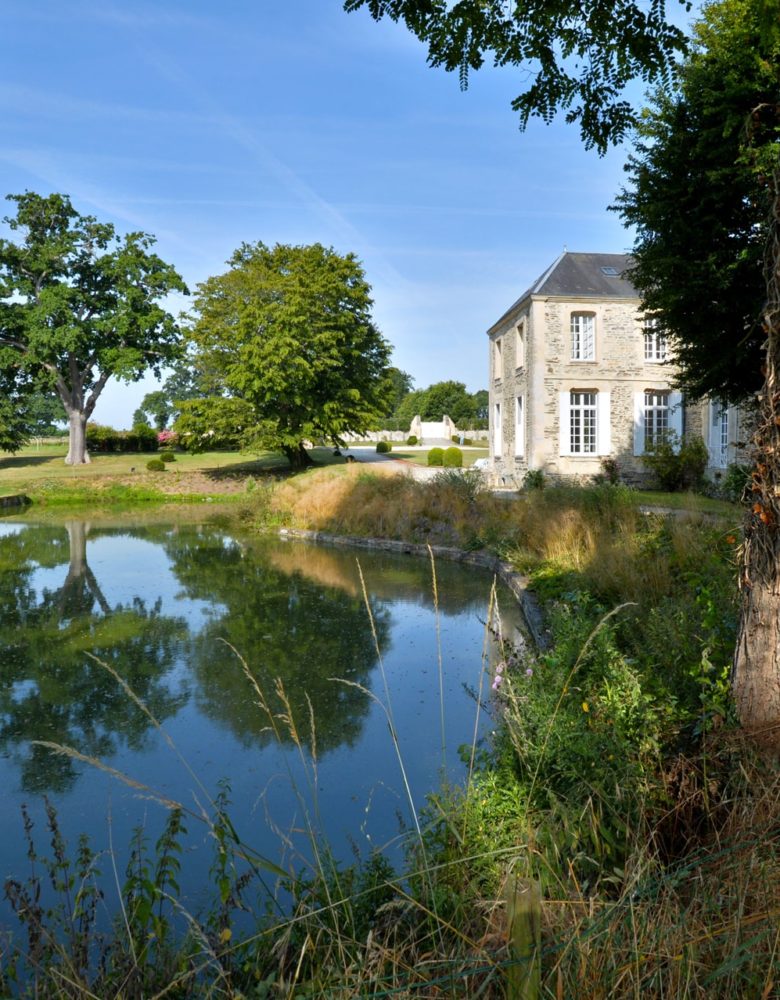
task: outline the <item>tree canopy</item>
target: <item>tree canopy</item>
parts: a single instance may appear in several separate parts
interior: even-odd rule
[[[157,373],[180,354],[181,335],[174,319],[158,302],[172,291],[187,292],[185,284],[175,270],[150,251],[155,239],[138,231],[118,238],[112,225],[78,213],[65,194],[44,196],[28,192],[7,197],[16,204],[16,215],[3,220],[19,240],[0,239],[0,368],[14,367],[22,381],[29,380],[39,389],[59,396],[69,421],[70,445],[66,463],[79,464],[89,460],[85,443],[85,426],[104,387],[112,376],[127,382],[137,381],[148,370]]]
[[[564,0],[349,0],[343,2],[347,12],[366,7],[375,20],[387,17],[404,23],[428,48],[428,64],[457,72],[465,90],[471,70],[478,70],[489,57],[496,66],[518,66],[527,85],[511,104],[519,114],[521,129],[526,127],[531,117],[539,117],[549,123],[559,110],[566,110],[566,122],[578,122],[585,145],[604,152],[609,144],[620,142],[634,123],[634,112],[624,93],[627,84],[638,77],[648,82],[665,78],[676,55],[686,50],[686,35],[667,21],[665,0],[646,4],[632,0],[582,0],[581,4]],[[691,4],[683,0],[681,6],[688,11]]]
[[[766,185],[755,156],[777,148],[780,119],[780,34],[767,28],[761,6],[753,0],[723,0],[705,7],[702,21],[695,27],[695,49],[679,70],[675,87],[657,91],[640,127],[636,152],[625,167],[631,183],[617,200],[617,208],[625,222],[637,228],[632,279],[670,337],[676,361],[681,365],[680,386],[695,398],[709,394],[735,402],[760,389],[762,382],[762,308],[766,295],[764,260],[769,210]]]
[[[480,426],[487,418],[486,404],[487,390],[481,390],[474,394],[467,393],[465,383],[449,380],[433,384],[425,389],[416,390],[407,394],[403,399],[395,412],[395,418],[408,426],[417,414],[424,420],[439,421],[445,415],[449,416],[459,428]]]
[[[229,270],[199,285],[195,300],[196,312],[190,333],[196,349],[196,365],[207,373],[211,396],[182,403],[175,427],[188,448],[204,448],[227,428],[242,445],[282,450],[295,467],[307,461],[304,442],[323,439],[339,443],[347,433],[363,432],[387,407],[389,346],[372,322],[370,289],[358,260],[352,253],[343,256],[319,244],[307,246],[276,245],[269,247],[261,243],[241,245],[229,261]]]

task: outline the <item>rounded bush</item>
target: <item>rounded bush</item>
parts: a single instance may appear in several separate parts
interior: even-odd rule
[[[165,462],[158,458],[156,458],[147,462],[146,467],[148,471],[155,472],[161,472],[166,470]]]
[[[439,447],[434,447],[428,452],[427,461],[428,466],[442,467],[444,463],[444,450]]]
[[[449,468],[461,468],[463,464],[463,457],[461,449],[454,446],[450,446],[443,452],[443,466]]]
[[[175,462],[176,458],[173,452],[169,451],[165,451],[160,453],[159,458],[163,463],[168,463]]]
[[[407,446],[416,446],[418,443],[418,439],[416,435],[409,435],[406,442]]]
[[[392,447],[391,443],[386,441],[378,441],[376,447],[376,452],[382,454],[388,453],[391,451]]]

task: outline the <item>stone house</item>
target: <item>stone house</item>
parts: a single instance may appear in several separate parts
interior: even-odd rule
[[[564,252],[489,329],[490,454],[493,479],[498,484],[519,485],[527,471],[539,469],[552,479],[587,481],[601,472],[603,458],[616,459],[623,480],[640,483],[649,477],[640,457],[653,439],[669,431],[702,436],[710,452],[709,476],[716,478],[738,457],[739,409],[712,400],[688,405],[671,384],[675,370],[657,321],[642,312],[640,296],[625,274],[631,263],[630,255]]]

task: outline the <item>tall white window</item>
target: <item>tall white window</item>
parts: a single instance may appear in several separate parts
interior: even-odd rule
[[[644,440],[646,449],[659,442],[667,436],[670,429],[670,417],[669,392],[656,390],[644,392]]]
[[[525,363],[525,322],[521,321],[517,326],[515,340],[515,367],[520,369]]]
[[[503,371],[502,348],[502,341],[500,337],[494,343],[494,368],[493,375],[496,380],[502,378]]]
[[[524,402],[523,397],[518,395],[515,399],[515,421],[514,434],[515,456],[519,457],[524,455],[524,435],[525,431]]]
[[[611,427],[610,392],[605,390],[585,389],[574,389],[560,392],[559,426],[560,430],[560,454],[567,456],[580,456],[587,457],[597,455],[605,456],[611,454]]]
[[[571,359],[575,361],[590,361],[595,360],[595,315],[591,313],[580,313],[576,312],[571,314],[570,324],[571,342]]]
[[[597,392],[572,391],[570,396],[569,417],[569,449],[571,454],[597,454]]]
[[[659,325],[657,317],[650,316],[646,316],[644,320],[644,362],[658,363],[666,361],[667,357],[667,352],[666,337]]]
[[[503,445],[502,438],[502,422],[501,402],[494,403],[493,418],[493,452],[494,458],[501,458]]]
[[[710,421],[709,448],[711,465],[717,468],[725,468],[728,464],[729,422],[729,411],[727,406],[717,401],[710,401]]]
[[[671,432],[679,440],[683,433],[683,399],[680,393],[662,389],[648,389],[634,395],[634,455],[642,455],[652,445]]]

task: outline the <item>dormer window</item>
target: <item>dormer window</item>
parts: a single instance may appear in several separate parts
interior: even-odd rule
[[[595,317],[594,313],[576,312],[571,314],[570,326],[571,342],[571,361],[595,361]]]

